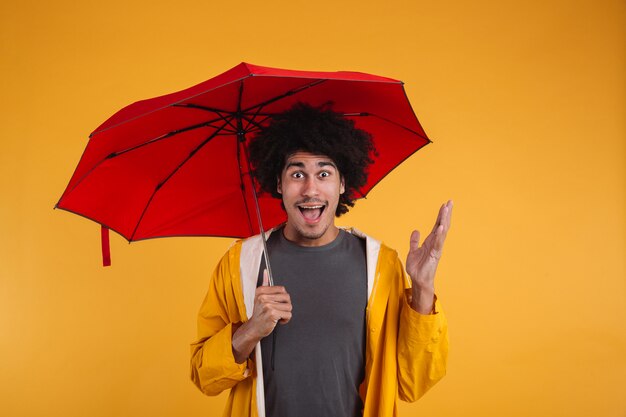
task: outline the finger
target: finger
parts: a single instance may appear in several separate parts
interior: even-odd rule
[[[256,288],[256,293],[257,295],[262,294],[287,294],[287,292],[284,286],[262,286]]]
[[[445,225],[444,226],[447,234],[447,231],[450,227],[451,223],[451,218],[453,206],[454,205],[452,200],[449,200],[446,205],[447,207],[447,213],[445,221]]]
[[[281,297],[272,302],[271,303],[271,307],[282,311],[289,311],[291,308],[291,303],[288,297]]]
[[[291,319],[292,318],[292,314],[290,313],[286,313],[279,321],[279,323],[283,325],[288,323]]]
[[[443,221],[443,224],[439,225],[437,229],[433,245],[433,250],[435,250],[438,258],[440,257],[447,235],[451,222],[452,201],[450,200],[446,206],[446,215]]]
[[[268,285],[269,287],[269,274],[267,269],[264,269],[263,274],[263,283],[262,285],[267,287]]]
[[[286,322],[290,320],[293,314],[289,311],[273,311],[269,316],[274,323],[278,322],[279,321],[283,322],[284,321]]]
[[[446,204],[444,208],[444,211],[440,226],[443,226],[443,230],[442,232],[444,240],[450,227],[451,221],[451,214],[453,206],[453,204],[452,200],[449,200]]]
[[[434,241],[432,247],[435,252],[439,255],[441,253],[445,239],[446,236],[444,227],[443,225],[439,225],[436,230],[435,232],[435,236]]]
[[[410,240],[410,251],[415,251],[419,249],[420,234],[418,230],[414,230],[411,235]]]
[[[273,326],[277,326],[276,325],[281,319],[280,315],[275,317],[270,317],[271,321],[273,325]]]
[[[431,233],[435,233],[435,232],[437,228],[441,223],[446,205],[444,204],[443,203],[439,210],[436,221],[431,231]]]
[[[265,320],[270,322],[275,325],[280,321],[280,322],[285,323],[289,321],[291,319],[292,315],[291,311],[284,311],[272,310],[265,315]]]
[[[270,306],[274,311],[287,312],[291,312],[292,310],[292,305],[289,303],[285,302],[282,302],[278,303],[274,303]]]
[[[260,293],[262,294],[257,294],[256,301],[260,303],[269,304],[275,304],[290,303],[290,299],[289,295],[285,293],[279,294],[272,294]]]

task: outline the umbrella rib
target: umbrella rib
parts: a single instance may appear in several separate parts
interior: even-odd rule
[[[359,188],[358,192],[361,194],[362,198],[367,198],[367,194],[380,183],[384,179],[395,169],[420,150],[424,147],[433,142],[429,138],[428,141],[420,146],[400,161],[395,164],[392,169],[388,170],[388,172],[384,174],[381,178],[370,186],[368,192],[364,194]]]
[[[252,123],[253,122],[249,119],[243,114],[241,114],[241,118],[244,119],[245,119],[246,123],[244,127],[243,125],[243,130],[247,133],[250,131],[249,128]],[[256,114],[252,116],[252,118],[253,120],[256,116]]]
[[[183,128],[172,131],[160,136],[156,138],[151,139],[145,142],[123,150],[121,151],[114,152],[107,157],[112,157],[116,156],[138,149],[142,147],[171,137],[189,131],[204,127],[211,127],[222,130],[223,126],[217,126],[212,124],[216,122],[221,119],[214,119],[201,123]]]
[[[244,115],[243,111],[241,114],[241,117],[246,119],[246,125],[244,129],[246,132],[250,132],[249,127],[252,123],[257,118],[264,106],[259,106],[256,111],[251,117],[251,119],[247,118],[245,113]],[[260,128],[260,124],[264,122],[264,121],[268,119],[266,117],[263,121],[259,122],[256,126]]]
[[[242,114],[242,118],[246,120],[247,124],[245,129],[247,134],[253,130],[248,130],[248,125],[249,127],[251,123],[252,124],[259,130],[263,129],[262,128],[262,123],[264,122],[272,116],[268,116],[263,119],[263,120],[259,121],[253,120],[255,119],[253,118],[257,116],[250,117],[248,117],[244,114]]]
[[[258,103],[243,110],[242,113],[247,113],[254,109],[256,109],[259,107],[263,107],[287,97],[289,97],[305,90],[316,86],[327,81],[326,79],[321,79],[310,83],[303,86],[298,87],[288,91],[282,94],[260,103]]]
[[[247,133],[251,133],[257,131],[262,130],[262,124],[272,117],[276,115],[275,113],[260,113],[264,106],[259,106],[257,110],[251,117],[246,114],[242,112],[241,116],[245,119],[247,123],[245,129],[244,129]],[[256,130],[248,128],[253,123],[257,129]],[[256,120],[259,115],[265,116],[260,120]]]
[[[196,104],[192,103],[186,103],[182,104],[176,103],[171,105],[173,106],[171,107],[181,107],[192,108],[206,111],[215,113],[219,115],[221,114],[219,113],[232,113],[232,112],[225,110],[210,107]]]
[[[191,103],[184,104],[176,104],[172,106],[179,107],[183,107],[192,108],[214,113],[222,120],[229,124],[233,129],[232,133],[236,133],[237,127],[230,122],[234,116],[234,112],[209,107]],[[226,117],[222,114],[226,113],[230,117]]]
[[[253,127],[246,130],[246,133],[256,133],[261,131],[261,128],[256,126]]]
[[[431,140],[423,134],[415,131],[399,123],[379,115],[371,113],[362,112],[360,113],[344,113],[343,116],[350,117],[365,117],[370,116],[378,118],[384,121],[397,126],[408,131],[429,142],[431,142]]]
[[[243,110],[239,107],[238,111],[242,116],[246,113],[250,113],[253,109],[258,111],[253,116],[253,120],[260,113],[261,109],[270,104],[308,89],[316,86],[327,81],[325,78],[320,80],[316,80],[308,84],[289,90],[282,94],[260,103],[258,103]],[[189,103],[183,104],[174,104],[175,107],[184,107],[193,108],[210,112],[212,112],[223,118],[222,113],[234,114],[231,112],[220,109]],[[240,88],[238,105],[241,106],[241,97],[244,89]],[[253,121],[251,119],[245,118],[249,122]],[[242,87],[244,80],[240,80]],[[257,127],[261,127],[257,123]],[[266,117],[271,117],[271,114]],[[237,128],[231,125],[235,129]],[[267,118],[263,120],[264,122]]]
[[[90,138],[100,133],[137,119],[141,118],[153,113],[164,109],[172,105],[165,105],[165,106],[154,109],[147,112],[130,118],[119,122],[107,127],[100,130],[96,130],[90,134]],[[179,103],[185,100],[189,100],[216,89],[216,87],[214,87],[197,93],[193,95],[188,97],[182,98],[175,104]],[[235,80],[229,81],[224,84],[220,87],[233,83],[252,76],[252,74],[249,74]],[[177,93],[181,93],[185,90],[177,92]]]
[[[221,113],[217,113],[219,117],[233,129],[231,132],[236,134],[238,130],[236,126],[231,122],[234,118],[234,114],[230,112],[225,112],[229,115],[226,117]]]
[[[133,240],[138,229],[152,201],[156,194],[180,169],[184,165],[205,145],[211,140],[218,135],[221,128],[214,132],[195,148],[190,153],[171,173],[156,186],[153,192],[145,206],[139,219],[135,227],[131,236],[130,240]]]
[[[216,126],[211,124],[221,119],[214,119],[198,124],[172,131],[142,143],[120,151],[114,151],[99,161],[86,172],[83,175],[74,185],[71,190],[69,190],[63,195],[66,196],[72,192],[97,168],[104,162],[107,160],[140,148],[147,145],[152,144],[188,131],[204,127],[211,127],[216,128],[218,132],[223,129],[224,126]]]

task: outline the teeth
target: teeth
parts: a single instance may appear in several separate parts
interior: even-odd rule
[[[298,206],[302,209],[318,209],[324,207],[321,205],[319,206]]]

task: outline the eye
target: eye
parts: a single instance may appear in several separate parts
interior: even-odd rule
[[[322,171],[319,175],[320,177],[325,178],[330,176],[330,172],[326,171]]]
[[[296,172],[294,172],[291,176],[294,178],[299,179],[304,177],[303,173],[298,171]]]

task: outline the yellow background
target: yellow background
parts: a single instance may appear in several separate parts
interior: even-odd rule
[[[400,404],[401,416],[626,416],[625,148],[626,136],[626,3],[617,0],[555,1],[289,1],[14,1],[3,0],[0,6],[0,237],[0,414],[4,416],[219,416],[226,397],[206,398],[188,381],[188,344],[195,339],[195,317],[213,266],[232,241],[214,238],[159,239],[131,244],[112,234],[112,268],[101,268],[98,225],[77,216],[52,209],[68,182],[91,131],[116,110],[132,102],[189,87],[244,61],[260,65],[311,70],[359,70],[401,79],[425,129],[434,141],[392,173],[339,224],[353,224],[406,254],[410,229],[429,230],[440,203],[451,197],[456,201],[453,223],[438,276],[438,292],[448,314],[452,342],[448,375],[417,404]]]

